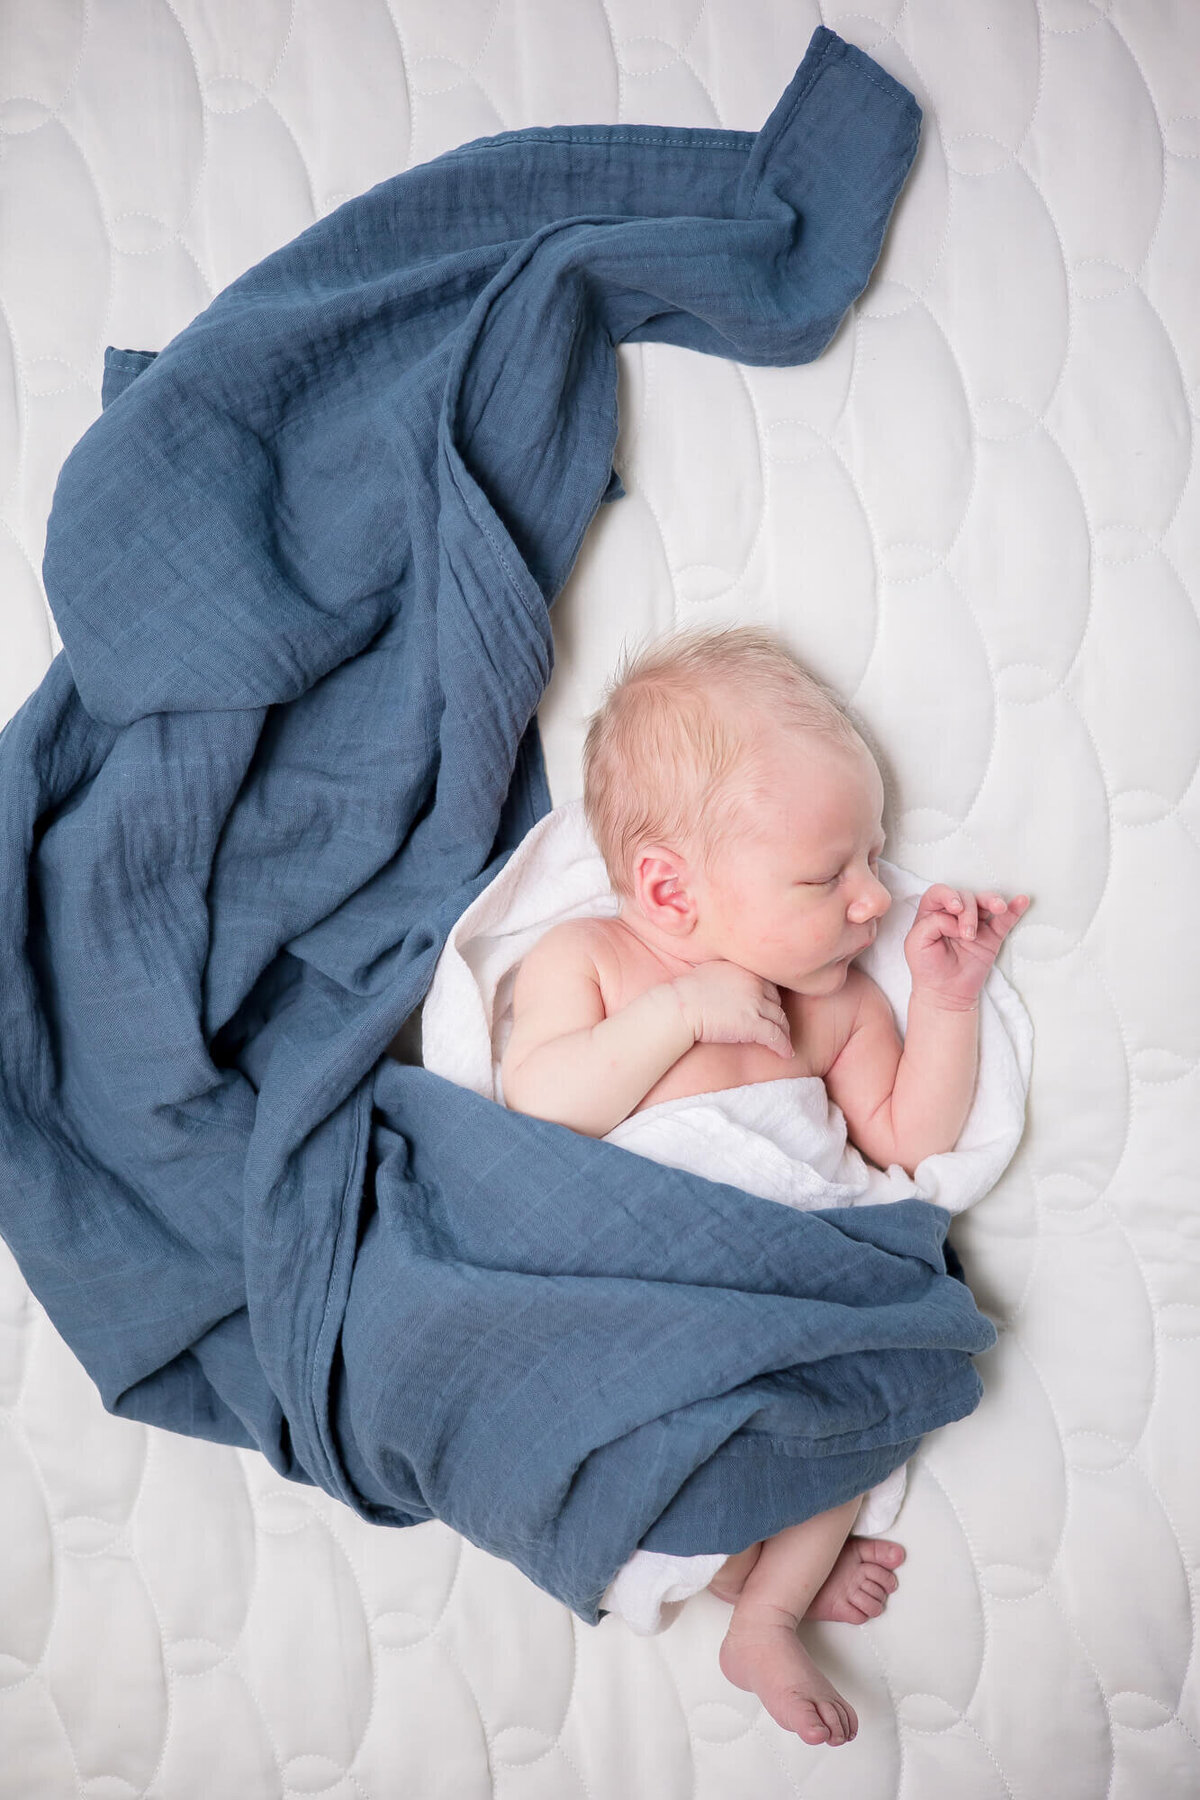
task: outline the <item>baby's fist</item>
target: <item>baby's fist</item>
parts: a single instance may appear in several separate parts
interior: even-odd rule
[[[1011,903],[994,893],[975,893],[936,883],[922,895],[915,920],[905,940],[905,953],[913,978],[913,990],[950,1007],[973,1007],[1004,939],[1031,904],[1027,895],[1018,895]]]

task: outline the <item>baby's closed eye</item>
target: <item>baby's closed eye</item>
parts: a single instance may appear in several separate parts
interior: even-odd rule
[[[799,885],[825,887],[835,885],[846,870],[838,870],[831,876],[803,882]],[[878,864],[880,859],[879,855],[875,854],[868,858],[868,866],[872,873],[877,873]]]

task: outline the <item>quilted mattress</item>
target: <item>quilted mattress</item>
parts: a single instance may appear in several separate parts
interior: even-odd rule
[[[880,755],[888,785],[888,858],[926,877],[1031,893],[1034,903],[1000,959],[1035,1020],[1029,1129],[1005,1179],[951,1233],[979,1303],[998,1328],[977,1413],[924,1440],[894,1532],[909,1552],[885,1615],[864,1627],[805,1625],[806,1641],[860,1714],[858,1739],[833,1753],[786,1734],[716,1664],[729,1609],[704,1593],[659,1638],[638,1639],[614,1616],[594,1628],[437,1522],[399,1533],[368,1526],[320,1492],[278,1480],[262,1458],[113,1419],[0,1248],[0,1793],[20,1800],[324,1796],[331,1800],[723,1800],[724,1795],[1175,1800],[1200,1793],[1200,1709],[1193,1603],[1200,1560],[1200,1246],[1190,1122],[1200,1115],[1200,961],[1197,957],[1200,517],[1192,441],[1200,386],[1200,7],[1182,0],[389,0],[10,0],[0,11],[0,722],[34,689],[59,646],[37,574],[53,485],[66,454],[98,412],[103,346],[160,347],[237,274],[352,194],[471,138],[523,126],[599,120],[758,129],[822,22],[863,47],[915,93],[926,112],[922,146],[871,285],[820,362],[800,369],[753,369],[655,344],[620,348],[622,500],[600,511],[553,615],[557,665],[539,714],[555,803],[579,794],[583,725],[626,641],[683,621],[767,621],[846,698]]]

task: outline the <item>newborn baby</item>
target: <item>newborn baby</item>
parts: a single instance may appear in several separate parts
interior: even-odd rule
[[[821,1077],[860,1152],[883,1169],[896,1162],[910,1173],[924,1157],[953,1148],[969,1111],[976,1076],[979,994],[1002,942],[1029,903],[937,884],[925,891],[904,948],[913,984],[903,1044],[882,991],[855,965],[892,901],[875,870],[883,845],[883,783],[870,751],[836,701],[765,629],[734,628],[673,636],[624,666],[590,724],[584,755],[584,809],[621,907],[615,917],[569,920],[548,931],[521,963],[512,993],[513,1029],[500,1065],[506,1105],[600,1139],[630,1115],[671,1099],[793,1077]],[[860,1623],[882,1611],[905,1551],[892,1541],[848,1536],[863,1497],[858,1497],[729,1556],[709,1586],[734,1609],[719,1661],[728,1680],[757,1694],[773,1719],[811,1744],[842,1745],[857,1734],[857,1715],[806,1653],[795,1631],[801,1617]]]

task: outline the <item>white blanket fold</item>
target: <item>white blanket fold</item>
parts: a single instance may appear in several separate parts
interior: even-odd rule
[[[884,1172],[866,1161],[847,1139],[845,1119],[818,1077],[785,1078],[662,1102],[622,1121],[605,1138],[635,1153],[803,1210],[880,1203],[917,1196],[957,1214],[989,1192],[1007,1165],[1021,1137],[1032,1058],[1032,1025],[1022,1003],[1002,974],[994,967],[980,996],[979,1069],[970,1112],[954,1151],[927,1157],[911,1176],[896,1163]],[[422,1015],[422,1059],[426,1068],[503,1105],[500,1061],[511,1030],[511,993],[519,961],[552,926],[569,918],[616,915],[619,904],[578,800],[552,810],[530,831],[499,874],[459,918],[442,952]],[[615,1576],[601,1603],[641,1634],[653,1634],[668,1625],[685,1599],[707,1585],[728,1553],[682,1557],[638,1550]],[[902,948],[927,882],[885,861],[878,870],[893,899],[874,944],[856,960],[886,995],[903,1035],[912,980]],[[902,1466],[866,1495],[854,1529],[863,1536],[890,1529],[904,1495],[905,1472]]]

